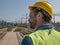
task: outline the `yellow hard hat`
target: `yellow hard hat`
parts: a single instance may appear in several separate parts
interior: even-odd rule
[[[47,12],[48,12],[51,17],[52,17],[53,13],[53,8],[51,4],[45,1],[39,1],[41,2],[36,2],[33,6],[29,6],[29,8],[31,11],[33,7],[35,7],[43,9]]]

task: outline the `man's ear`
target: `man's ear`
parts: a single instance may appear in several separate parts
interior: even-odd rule
[[[37,17],[42,17],[43,16],[41,12],[38,12]]]

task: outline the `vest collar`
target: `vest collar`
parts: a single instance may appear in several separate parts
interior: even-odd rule
[[[42,25],[37,28],[36,29],[36,30],[43,29],[50,29],[54,27],[52,24],[44,24]]]

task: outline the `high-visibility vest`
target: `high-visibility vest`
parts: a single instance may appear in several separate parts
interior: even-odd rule
[[[33,44],[34,45],[60,45],[60,36],[59,32],[55,31],[57,30],[52,29],[49,29],[45,30],[38,30],[33,33],[32,33],[27,36],[31,37]]]

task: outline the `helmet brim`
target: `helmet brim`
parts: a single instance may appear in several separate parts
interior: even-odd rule
[[[31,10],[36,6],[29,6],[28,9]]]

